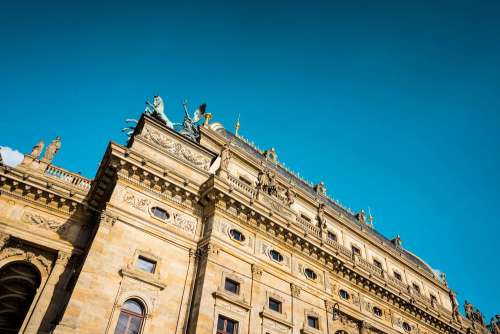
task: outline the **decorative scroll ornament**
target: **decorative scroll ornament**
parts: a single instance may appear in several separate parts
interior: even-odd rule
[[[63,222],[59,222],[30,212],[26,212],[22,217],[22,220],[27,223],[31,224],[54,231],[62,232],[63,231],[67,229],[64,225],[63,227]]]
[[[198,167],[204,170],[208,170],[210,166],[210,160],[201,155],[194,153],[189,149],[185,147],[176,141],[167,137],[167,136],[153,129],[146,127],[144,130],[144,138],[149,141],[160,146],[163,149],[169,153]]]
[[[144,198],[136,198],[136,196],[131,192],[128,191],[124,194],[123,198],[123,202],[127,203],[127,204],[136,209],[145,212],[149,211],[148,210],[148,208],[151,203],[152,202],[148,199]]]
[[[189,233],[194,234],[196,230],[196,222],[181,214],[176,213],[175,212],[174,217],[172,224],[176,227],[180,229]]]

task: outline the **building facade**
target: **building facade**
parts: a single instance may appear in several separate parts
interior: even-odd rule
[[[150,111],[143,114],[125,146],[110,142],[95,177],[91,180],[53,165],[51,161],[61,146],[59,137],[50,143],[41,157],[44,142],[39,142],[18,166],[0,165],[0,333],[101,333],[158,334],[162,333],[335,334],[399,333],[418,334],[445,333],[486,333],[487,327],[481,314],[470,303],[463,318],[458,311],[458,304],[444,277],[438,275],[423,261],[403,248],[399,237],[390,240],[376,232],[363,212],[354,214],[329,197],[323,183],[311,185],[281,166],[274,150],[260,151],[238,135],[225,130],[221,123],[210,123],[206,113],[204,125],[186,115],[182,128],[175,130],[156,103]]]

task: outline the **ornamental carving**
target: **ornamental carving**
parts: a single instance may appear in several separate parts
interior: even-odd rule
[[[194,153],[193,151],[185,147],[176,141],[161,133],[153,129],[146,127],[144,130],[144,138],[148,141],[155,144],[159,145],[163,150],[179,158],[188,162],[193,165],[202,169],[208,171],[210,164],[210,159],[207,158],[199,154]]]
[[[268,169],[259,172],[257,186],[260,192],[264,193],[276,199],[281,203],[290,206],[294,203],[295,199],[295,194],[290,188],[286,188],[278,184],[276,180],[276,175]],[[273,209],[277,211],[281,211],[281,207],[273,207]]]
[[[189,218],[184,215],[178,213],[174,213],[174,218],[171,224],[176,227],[184,231],[189,233],[194,234],[196,230],[196,221],[193,220]]]
[[[63,222],[59,222],[46,217],[29,212],[26,212],[22,217],[22,221],[34,225],[47,229],[58,232],[64,232],[67,228],[64,224]]]
[[[25,247],[21,245],[13,245],[6,248],[0,252],[0,261],[1,261],[10,257],[17,256],[22,256],[27,261],[31,263],[37,262],[42,265],[45,269],[47,275],[51,269],[52,261],[43,254],[38,250],[30,247]]]
[[[145,212],[149,211],[148,210],[148,208],[151,203],[150,199],[136,197],[132,192],[128,191],[124,194],[122,201],[132,207],[136,209]]]

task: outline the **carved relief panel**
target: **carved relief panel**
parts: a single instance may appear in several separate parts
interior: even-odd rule
[[[195,216],[166,205],[166,204],[140,193],[132,188],[117,186],[114,194],[113,195],[112,202],[118,202],[117,205],[126,207],[131,213],[148,218],[152,221],[161,226],[167,226],[173,228],[178,231],[194,236],[195,235],[199,225],[199,218]]]

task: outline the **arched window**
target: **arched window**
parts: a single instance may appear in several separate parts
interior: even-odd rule
[[[144,319],[144,308],[142,304],[138,301],[133,299],[128,299],[124,304],[121,309],[117,325],[114,334],[139,334],[142,328]]]
[[[41,276],[39,271],[32,264],[25,262],[13,262],[4,266],[0,271],[0,333],[17,333],[19,330],[27,314],[37,290],[41,282]]]

